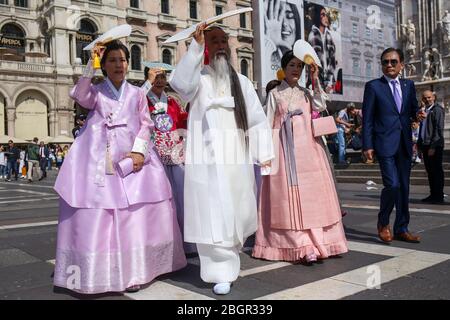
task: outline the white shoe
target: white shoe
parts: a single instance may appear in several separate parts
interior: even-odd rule
[[[231,283],[229,282],[226,282],[222,283],[218,283],[214,286],[213,291],[216,295],[224,295],[228,294],[231,290]]]

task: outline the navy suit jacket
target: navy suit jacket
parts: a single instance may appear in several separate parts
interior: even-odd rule
[[[46,146],[44,146],[44,151],[45,159],[48,159],[49,157],[49,148]],[[39,150],[38,148],[39,154],[39,158],[42,159],[42,158],[40,154],[40,148],[42,147],[38,146]]]
[[[410,80],[400,79],[400,83],[402,92],[402,108],[399,114],[389,83],[384,77],[367,82],[365,86],[364,96],[362,109],[363,117],[363,150],[374,149],[377,156],[386,157],[394,156],[398,150],[401,139],[403,139],[408,154],[412,156],[412,138],[411,125],[412,119],[415,119],[418,111],[418,103],[414,83]]]

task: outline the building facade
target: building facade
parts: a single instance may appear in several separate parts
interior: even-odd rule
[[[380,65],[380,56],[385,48],[397,45],[395,14],[395,0],[312,0],[308,1],[296,0],[286,0],[292,6],[297,6],[297,10],[287,10],[300,13],[304,26],[301,33],[304,40],[309,41],[307,32],[312,28],[310,24],[315,15],[310,10],[312,6],[323,6],[330,14],[338,12],[338,16],[333,17],[330,28],[335,45],[336,70],[342,69],[342,74],[338,72],[337,77],[342,79],[342,94],[331,94],[331,102],[327,105],[331,111],[343,108],[349,102],[355,102],[359,107],[363,99],[364,86],[366,82],[382,75]],[[254,17],[255,34],[263,36],[265,30],[259,30],[265,26],[263,22],[265,12],[260,12],[260,1],[268,2],[264,0],[253,1]],[[264,50],[261,45],[255,45],[255,55],[256,65],[261,65],[263,70],[261,54]],[[260,81],[259,90],[261,98],[265,98],[264,81]],[[259,80],[264,77],[258,69],[255,77]],[[265,42],[258,38],[256,44]],[[286,15],[286,20],[293,19]]]
[[[344,92],[343,96],[333,95],[334,100],[344,102],[336,104],[336,107],[340,108],[344,107],[346,102],[354,102],[359,106],[363,99],[365,83],[371,80],[382,76],[381,65],[381,55],[385,48],[397,46],[397,38],[395,32],[395,17],[394,0],[373,1],[363,0],[360,1],[351,0],[337,2],[337,7],[342,11],[342,33],[343,81]],[[328,2],[328,6],[336,5],[336,1],[324,1],[324,3]]]
[[[147,1],[137,0],[0,0],[0,135],[5,134],[30,141],[35,135],[41,139],[48,136],[70,135],[74,124],[75,104],[69,97],[69,92],[78,77],[82,74],[84,66],[89,58],[88,53],[83,51],[83,47],[100,35],[115,26],[126,23],[130,24],[133,30],[130,37],[123,40],[130,50],[131,56],[128,80],[138,85],[144,81],[143,61],[162,61],[174,65],[187,50],[189,42],[163,45],[164,40],[179,31],[208,17],[238,8],[251,6],[251,0],[200,0],[196,1],[176,0]],[[232,52],[232,63],[238,71],[253,79],[253,62],[254,58],[252,20],[250,12],[224,21],[224,27],[229,33]]]
[[[397,26],[396,31],[406,55],[406,66],[404,76],[415,81],[416,88],[419,94],[428,89],[437,93],[437,101],[448,109],[450,106],[450,2],[445,0],[396,0],[396,8]]]

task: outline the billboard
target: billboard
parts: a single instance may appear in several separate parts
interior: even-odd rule
[[[259,50],[261,54],[261,62],[260,79],[262,87],[265,87],[268,82],[276,78],[276,72],[281,66],[281,57],[287,51],[292,49],[296,40],[303,38],[304,31],[303,26],[303,0],[258,0],[260,40],[259,45]]]
[[[343,69],[341,31],[341,13],[338,9],[324,6],[309,1],[297,0],[258,0],[257,5],[257,10],[259,37],[258,49],[260,54],[259,61],[260,69],[258,74],[260,83],[260,90],[265,88],[267,83],[276,78],[276,73],[281,67],[281,58],[285,52],[292,49],[296,40],[304,39],[312,45],[321,60],[322,68],[319,73],[321,85],[327,93],[343,95],[343,87],[342,83]],[[301,85],[309,84],[304,72],[300,81]],[[260,96],[266,96],[262,91]]]
[[[320,71],[319,76],[322,88],[328,93],[339,94],[343,94],[342,79],[342,67],[343,63],[342,56],[341,29],[341,16],[340,11],[335,8],[331,8],[306,1],[304,3],[304,22],[305,38],[313,47],[321,61],[322,67]]]

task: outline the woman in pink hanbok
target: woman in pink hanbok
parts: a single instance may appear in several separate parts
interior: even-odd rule
[[[54,285],[88,294],[139,290],[140,285],[151,282],[156,276],[185,267],[186,263],[183,246],[170,186],[163,167],[150,142],[150,136],[153,126],[148,109],[146,95],[141,89],[130,84],[125,80],[129,59],[129,51],[120,41],[114,41],[107,44],[101,60],[102,71],[107,79],[98,85],[90,84],[94,73],[91,60],[87,65],[86,71],[70,94],[73,99],[90,112],[86,122],[64,161],[55,184],[55,189],[60,196],[60,208]],[[128,164],[122,167],[123,158],[128,158]]]
[[[263,177],[259,214],[259,220],[253,252],[253,257],[269,260],[296,261],[304,260],[311,262],[347,252],[348,249],[341,219],[341,211],[331,170],[322,139],[313,137],[312,126],[312,111],[324,111],[326,107],[323,91],[317,85],[313,93],[297,84],[305,64],[293,55],[292,50],[284,53],[281,64],[286,78],[269,93],[267,105],[267,118],[272,128],[276,157],[272,162],[270,174]],[[318,82],[318,69],[314,64],[311,68],[316,85]]]

